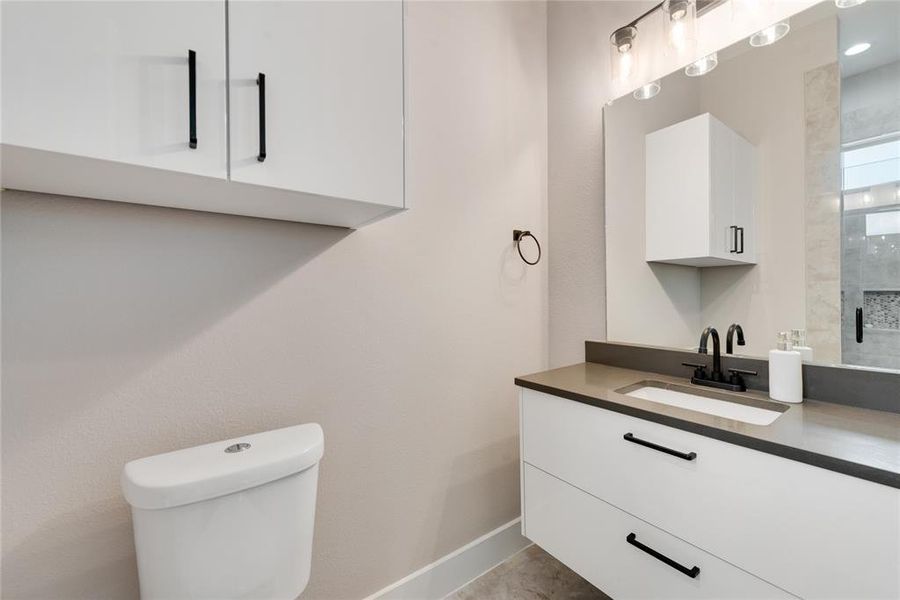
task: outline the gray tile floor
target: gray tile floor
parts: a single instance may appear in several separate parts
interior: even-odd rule
[[[532,545],[449,596],[444,600],[611,600],[611,599],[537,546]]]

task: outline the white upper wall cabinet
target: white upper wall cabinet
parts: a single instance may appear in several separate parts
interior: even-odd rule
[[[230,103],[231,109],[231,178],[236,181],[403,208],[403,7],[401,1],[351,2],[231,0],[229,8]],[[260,134],[264,126],[266,159],[260,161]],[[260,102],[264,102],[265,123],[260,122]],[[262,86],[256,81],[264,74],[264,100]]]
[[[401,1],[357,2],[211,0],[94,2],[86,0],[55,2],[8,0],[2,1],[2,185],[7,188],[356,228],[404,208],[404,105],[403,6]]]
[[[756,264],[756,238],[755,211],[757,186],[755,149],[751,144],[711,115],[706,113],[646,135],[645,243],[646,261],[670,263],[700,267],[751,264]]]
[[[2,1],[2,142],[10,145],[224,179],[227,175],[226,152],[225,52],[225,2],[220,1],[160,2]],[[190,50],[194,50],[197,148],[190,148]]]

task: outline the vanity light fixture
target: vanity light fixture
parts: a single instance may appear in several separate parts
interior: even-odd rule
[[[858,43],[851,46],[844,51],[844,56],[854,56],[862,53],[867,51],[871,46],[871,44],[867,42]]]
[[[843,9],[844,8],[849,8],[863,4],[867,0],[835,0],[835,5],[839,8]]]
[[[713,70],[718,65],[717,54],[715,52],[688,65],[685,69],[685,74],[690,77],[694,77],[701,76]]]
[[[669,45],[677,53],[685,52],[695,39],[696,5],[695,0],[664,0],[662,7],[666,33]]]
[[[773,44],[787,35],[790,30],[790,25],[788,19],[774,24],[752,35],[749,40],[750,45],[754,47],[761,47]]]
[[[635,99],[644,100],[655,97],[661,91],[661,86],[659,80],[656,80],[648,83],[635,90],[633,96]]]
[[[634,60],[634,49],[635,39],[637,35],[637,28],[633,25],[628,25],[618,29],[611,35],[610,40],[612,47],[610,54],[611,64],[611,73],[614,81],[627,82],[630,77]]]

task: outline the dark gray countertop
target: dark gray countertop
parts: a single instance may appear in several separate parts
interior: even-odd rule
[[[900,414],[816,401],[809,399],[800,404],[790,404],[788,410],[769,426],[754,425],[623,395],[614,390],[645,380],[652,380],[691,386],[689,380],[660,374],[621,368],[595,363],[583,363],[515,378],[517,385],[669,426],[900,489]],[[765,393],[748,391],[742,394],[771,402]]]

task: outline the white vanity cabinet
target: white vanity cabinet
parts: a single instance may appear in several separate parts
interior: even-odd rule
[[[523,388],[520,395],[523,493],[523,533],[614,598],[852,598],[856,599],[900,598],[900,490],[589,405]],[[626,441],[624,434],[695,457],[689,460]],[[695,578],[630,542],[637,541],[686,569],[700,568]]]
[[[2,139],[3,145],[226,179],[225,1],[153,2],[30,1],[5,0],[2,5]],[[191,68],[195,73],[194,96],[196,144],[191,148]]]
[[[397,207],[403,207],[403,8],[400,0],[331,2],[231,0],[229,8],[230,101],[231,111],[231,174],[234,181]],[[264,75],[266,157],[260,162],[260,74]]]
[[[349,227],[358,227],[404,209],[404,153],[403,6],[400,0],[337,2],[294,0],[89,1],[73,0],[55,2],[8,0],[2,1],[2,186],[14,189]]]
[[[710,114],[706,113],[648,134],[645,140],[645,247],[647,262],[662,262],[700,267],[756,264],[756,242],[755,209],[758,183],[755,150],[750,143]]]

